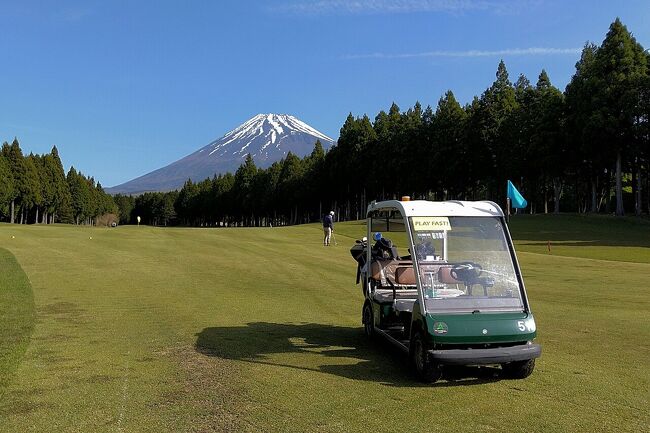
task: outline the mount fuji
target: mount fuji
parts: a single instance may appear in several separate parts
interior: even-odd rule
[[[325,150],[332,146],[334,140],[293,116],[282,114],[258,114],[211,143],[175,162],[125,183],[106,189],[109,193],[136,194],[151,191],[168,191],[181,188],[189,177],[195,182],[201,181],[216,174],[235,172],[250,152],[257,167],[265,168],[286,156],[289,151],[300,157],[308,155],[313,149],[315,142],[319,139]]]

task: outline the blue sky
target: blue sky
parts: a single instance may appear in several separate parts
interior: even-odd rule
[[[270,112],[292,114],[335,139],[347,114],[374,116],[394,101],[404,110],[417,102],[435,107],[440,96],[450,88],[464,104],[491,84],[500,58],[505,60],[512,82],[523,72],[534,84],[541,69],[545,67],[553,83],[563,90],[571,77],[585,41],[602,42],[610,23],[618,16],[644,47],[650,47],[650,3],[646,0],[613,1],[511,0],[411,0],[145,1],[0,1],[1,32],[0,53],[3,63],[0,76],[0,139],[9,141],[18,136],[24,152],[45,153],[57,144],[66,169],[72,165],[100,181],[105,186],[114,186],[179,159],[212,141],[256,114]]]

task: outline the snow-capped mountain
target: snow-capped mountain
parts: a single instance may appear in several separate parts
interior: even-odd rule
[[[166,191],[180,188],[189,177],[196,182],[221,173],[234,172],[244,160],[247,154],[251,154],[257,166],[265,168],[284,157],[290,152],[302,157],[312,152],[316,140],[320,140],[324,149],[328,149],[334,142],[331,138],[291,115],[277,114],[258,114],[223,136],[191,154],[173,163],[120,185],[106,189],[111,194],[119,193],[134,194],[150,191]]]

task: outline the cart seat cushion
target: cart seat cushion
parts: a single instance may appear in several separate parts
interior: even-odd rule
[[[448,284],[460,284],[461,282],[462,281],[456,279],[451,275],[450,270],[451,272],[451,267],[449,266],[444,266],[439,268],[438,275],[438,279],[441,283]]]
[[[398,285],[415,285],[415,275],[413,269],[413,265],[412,261],[406,260],[396,260],[381,259],[372,261],[370,269],[370,277],[376,281],[380,281],[382,285],[389,285],[388,281]]]
[[[415,273],[412,266],[401,266],[396,268],[395,277],[397,284],[404,285],[416,285]]]

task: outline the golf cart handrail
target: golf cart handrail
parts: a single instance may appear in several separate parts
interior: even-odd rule
[[[415,216],[489,216],[504,217],[503,210],[495,203],[490,201],[446,201],[436,202],[421,200],[406,201],[388,200],[387,201],[375,202],[370,203],[367,209],[368,215],[371,211],[398,209],[404,218]]]

